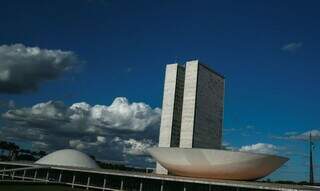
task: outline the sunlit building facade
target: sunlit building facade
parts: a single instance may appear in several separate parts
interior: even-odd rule
[[[223,119],[224,82],[224,77],[202,64],[200,64],[198,60],[188,61],[185,65],[173,64],[167,65],[166,70],[165,77],[161,124],[159,139],[159,147],[171,147],[194,148],[208,148],[217,149],[221,147],[221,143]],[[157,173],[165,174],[168,172],[159,164],[157,164]]]

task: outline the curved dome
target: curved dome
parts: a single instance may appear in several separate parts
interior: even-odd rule
[[[59,166],[79,167],[84,168],[99,168],[95,161],[92,159],[87,155],[79,151],[71,149],[66,149],[62,150],[59,150],[49,154],[36,161],[35,164],[36,164]]]
[[[242,180],[255,180],[263,177],[269,174],[278,168],[286,162],[288,158],[271,155],[245,152],[228,151],[224,150],[189,148],[191,149],[183,148],[169,148],[159,147],[157,148],[150,148],[148,151],[159,163],[171,173],[177,175],[195,177],[219,179]]]

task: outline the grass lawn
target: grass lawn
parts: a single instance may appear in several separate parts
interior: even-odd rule
[[[78,189],[76,188],[72,189],[71,186],[50,185],[25,185],[21,184],[17,185],[1,185],[0,183],[0,190],[3,191],[83,191],[83,189]]]

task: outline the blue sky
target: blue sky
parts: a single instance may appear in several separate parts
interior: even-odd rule
[[[292,158],[287,166],[273,174],[271,178],[278,179],[307,180],[306,158],[301,155],[307,152],[306,142],[297,140],[299,134],[313,130],[319,130],[320,89],[318,85],[320,81],[319,49],[320,37],[319,13],[318,9],[320,5],[319,1],[182,1],[143,1],[71,0],[67,1],[31,0],[2,0],[0,8],[0,45],[11,45],[19,43],[26,47],[37,47],[41,49],[70,51],[77,56],[78,61],[72,65],[72,69],[52,79],[42,81],[36,91],[24,91],[20,93],[9,93],[2,90],[0,99],[6,101],[13,100],[16,108],[28,107],[51,100],[59,100],[68,106],[80,102],[85,102],[91,105],[110,105],[116,97],[125,97],[131,102],[143,102],[152,108],[161,107],[165,65],[176,61],[183,63],[188,60],[197,59],[213,68],[226,77],[226,89],[224,121],[224,141],[234,148],[259,143],[265,143],[275,145],[279,152]],[[316,160],[320,158],[319,147],[316,151]],[[319,180],[319,165],[316,171],[316,180]],[[9,109],[2,109],[4,113]]]

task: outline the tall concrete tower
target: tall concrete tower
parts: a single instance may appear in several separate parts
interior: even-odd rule
[[[195,148],[221,148],[221,143],[223,119],[224,93],[224,77],[202,64],[200,64],[198,60],[188,61],[185,65],[173,64],[167,65],[166,69],[164,89],[161,122],[159,140],[159,147],[172,147]],[[168,172],[159,164],[157,164],[156,173],[165,174]]]
[[[183,95],[184,84],[185,68],[180,65],[176,64],[171,64],[166,66],[165,82],[164,89],[162,108],[161,123],[160,130],[159,143],[159,147],[179,147],[181,124],[182,111]]]
[[[166,66],[165,80],[164,87],[161,121],[159,140],[159,147],[179,147],[181,126],[182,106],[184,85],[185,69],[183,66],[176,64],[170,64]],[[158,162],[156,169],[157,173],[165,174],[167,173],[166,169],[161,166]]]
[[[198,63],[198,59],[194,61],[190,61],[186,63],[185,82],[183,100],[182,119],[180,141],[180,147],[187,148],[204,148],[221,149],[221,143],[223,120],[224,96],[224,77],[214,71],[206,66]]]

